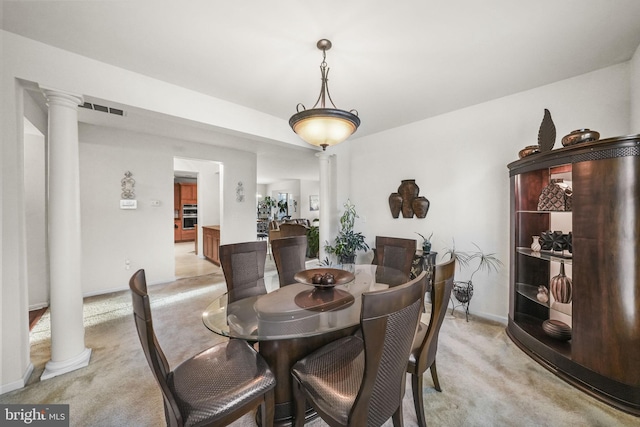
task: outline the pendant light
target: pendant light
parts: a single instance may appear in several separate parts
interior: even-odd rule
[[[344,141],[356,131],[361,123],[356,110],[348,111],[337,109],[330,96],[328,85],[328,75],[329,69],[326,62],[326,51],[332,47],[332,43],[326,39],[322,39],[317,42],[317,46],[323,53],[323,60],[320,66],[322,83],[319,97],[311,109],[306,110],[303,104],[297,104],[297,113],[290,118],[289,123],[295,133],[299,135],[303,140],[312,145],[322,147],[325,151],[327,146],[332,146]],[[326,98],[333,108],[325,108]]]

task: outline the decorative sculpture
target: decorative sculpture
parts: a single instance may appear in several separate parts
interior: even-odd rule
[[[538,136],[538,144],[540,148],[540,152],[548,151],[552,150],[555,143],[556,135],[556,129],[548,109],[544,109],[544,116],[539,129]]]
[[[129,171],[125,171],[125,176],[121,181],[122,191],[121,195],[122,199],[135,199],[135,195],[134,191],[135,181],[132,177],[132,173]]]

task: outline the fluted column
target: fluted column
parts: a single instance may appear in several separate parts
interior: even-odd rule
[[[326,256],[326,252],[324,248],[324,243],[329,240],[330,232],[330,156],[324,151],[315,154],[319,159],[319,239],[320,243],[319,260],[324,260]]]
[[[80,214],[79,159],[78,124],[78,107],[83,101],[80,96],[54,90],[44,89],[44,93],[49,107],[48,136],[48,230],[50,277],[51,358],[47,363],[40,379],[46,379],[87,366],[91,355],[91,350],[86,348],[84,341],[83,302],[81,282],[81,237]]]

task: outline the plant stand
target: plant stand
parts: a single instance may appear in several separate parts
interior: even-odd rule
[[[469,304],[471,299],[473,295],[473,286],[471,281],[466,282],[462,281],[455,281],[453,286],[451,298],[450,298],[452,307],[451,314],[453,315],[455,308],[462,306],[465,310],[465,314],[466,320],[468,323],[469,309]],[[458,304],[455,304],[455,300],[459,302]]]

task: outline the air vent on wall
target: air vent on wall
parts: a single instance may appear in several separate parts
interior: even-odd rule
[[[122,116],[124,116],[124,110],[108,107],[102,105],[86,102],[82,105],[80,105],[80,107],[97,111]]]

